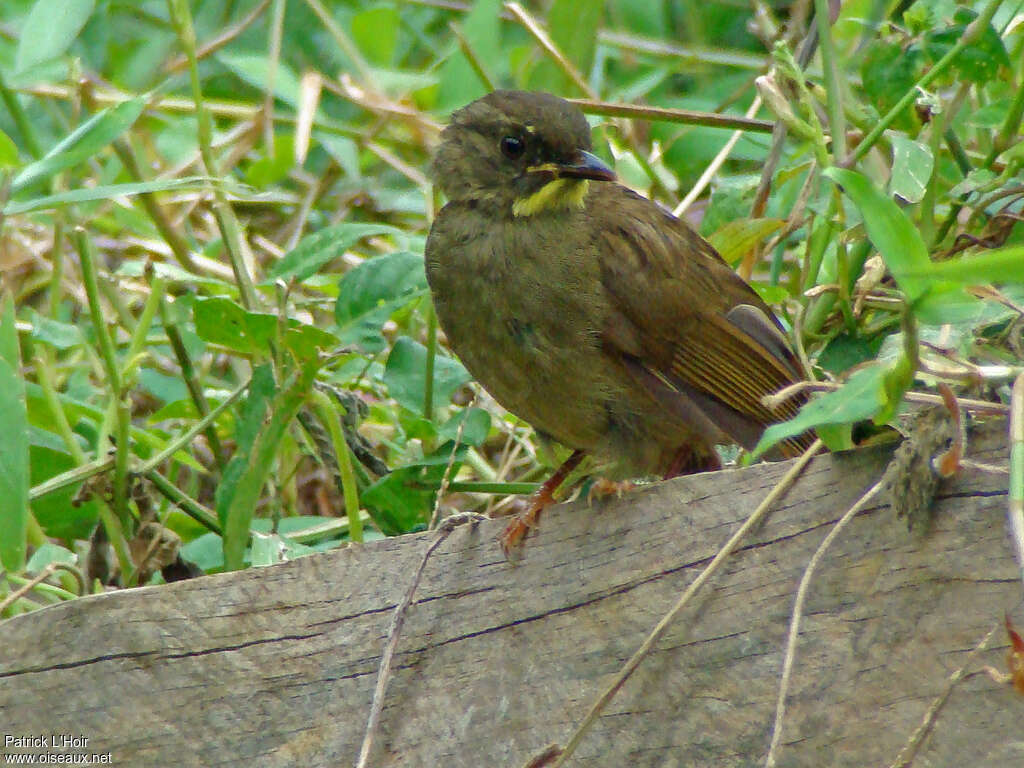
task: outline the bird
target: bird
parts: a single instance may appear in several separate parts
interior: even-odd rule
[[[619,183],[613,170],[593,152],[590,126],[579,108],[562,98],[543,92],[496,90],[454,112],[443,131],[431,167],[431,178],[448,200],[434,218],[425,247],[425,269],[437,316],[450,348],[499,405],[532,425],[539,435],[573,449],[569,457],[542,486],[500,538],[506,554],[516,549],[554,498],[554,492],[587,454],[599,461],[607,478],[669,477],[722,467],[715,445],[737,444],[751,450],[767,425],[795,416],[800,397],[769,408],[761,399],[805,378],[803,369],[773,311],[700,234],[658,204]],[[811,442],[805,434],[782,443],[783,455],[796,455]]]

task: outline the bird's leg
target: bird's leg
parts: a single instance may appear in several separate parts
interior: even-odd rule
[[[666,480],[678,476],[722,469],[721,460],[713,448],[703,451],[690,444],[684,444],[678,450],[663,477]]]
[[[548,506],[555,503],[554,494],[570,473],[579,465],[585,454],[583,450],[575,450],[540,487],[531,497],[529,507],[513,519],[499,538],[501,546],[507,558],[517,549],[530,529],[536,526],[540,513]]]

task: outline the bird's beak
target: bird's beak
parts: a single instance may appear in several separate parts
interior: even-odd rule
[[[587,151],[579,150],[574,162],[568,163],[546,163],[528,168],[528,172],[545,172],[553,174],[557,178],[586,179],[602,181],[612,181],[616,179],[615,173],[605,162],[595,155]]]

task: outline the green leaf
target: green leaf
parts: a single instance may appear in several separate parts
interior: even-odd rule
[[[0,564],[10,572],[20,572],[25,564],[29,509],[28,496],[30,484],[29,437],[25,384],[20,374],[21,366],[13,296],[9,292],[4,295],[0,309],[0,436],[0,493]]]
[[[93,12],[96,0],[36,0],[22,28],[15,57],[15,71],[22,72],[34,65],[62,55],[75,40]]]
[[[15,215],[90,201],[112,199],[123,196],[127,197],[150,192],[203,190],[209,186],[202,177],[184,177],[177,179],[166,179],[118,184],[102,185],[95,187],[73,189],[64,192],[26,200],[9,202],[1,211],[6,215]]]
[[[278,279],[288,281],[295,280],[301,282],[314,274],[324,265],[339,257],[362,238],[384,234],[405,235],[401,230],[384,224],[347,222],[343,222],[318,231],[303,238],[296,247],[283,256],[269,271],[267,279],[263,281],[263,285],[271,285]]]
[[[396,8],[387,6],[378,6],[356,14],[352,18],[350,27],[353,40],[371,63],[387,67],[393,62],[399,31],[402,25],[400,15]]]
[[[739,218],[726,223],[713,234],[708,239],[725,261],[734,265],[750,250],[780,229],[786,223],[781,219],[763,218],[759,219]]]
[[[218,517],[224,522],[223,541],[225,569],[236,570],[242,568],[254,509],[276,457],[281,440],[308,394],[318,369],[318,362],[306,363],[299,371],[292,374],[272,402],[269,411],[269,419],[262,425],[249,451],[242,455],[236,454],[231,463],[241,467],[231,493],[219,494],[217,500]]]
[[[195,332],[205,341],[218,344],[240,352],[249,354],[266,353],[270,351],[270,342],[273,338],[277,327],[277,318],[274,314],[248,312],[232,300],[221,297],[196,300],[194,307]]]
[[[861,77],[868,100],[879,112],[887,113],[914,84],[918,78],[923,62],[923,57],[919,49],[912,47],[905,50],[901,43],[879,39],[869,44],[863,56],[863,62],[861,66]],[[918,120],[909,106],[901,115],[895,127],[909,129],[915,126]]]
[[[929,274],[943,280],[970,285],[993,283],[1024,283],[1024,245],[1014,245],[930,264]]]
[[[11,168],[19,164],[19,157],[17,147],[11,138],[4,132],[0,129],[0,170]]]
[[[217,60],[229,69],[242,80],[250,85],[262,94],[270,81],[268,57],[264,55],[221,52],[216,55]],[[299,81],[292,69],[283,62],[278,61],[275,72],[273,92],[276,98],[294,108],[298,107],[300,90]]]
[[[390,395],[402,406],[418,414],[422,414],[425,394],[425,379],[427,351],[426,346],[404,335],[396,340],[386,363],[383,382],[388,386]],[[438,355],[435,360],[432,404],[435,410],[450,404],[452,396],[457,389],[472,379],[459,361]]]
[[[145,97],[137,97],[99,112],[58,143],[41,158],[25,167],[12,181],[11,190],[12,195],[34,183],[52,176],[60,171],[80,164],[93,157],[133,125],[142,113],[146,101]]]
[[[353,343],[370,353],[382,350],[385,344],[380,328],[398,308],[425,294],[427,289],[422,255],[408,252],[395,252],[366,260],[343,275],[339,283],[335,311],[335,320],[339,327],[338,334],[343,343]]]
[[[31,338],[36,341],[47,343],[60,350],[68,349],[82,344],[84,340],[80,326],[64,323],[41,314],[30,307],[28,314],[29,320],[32,326]]]
[[[442,440],[454,441],[458,433],[459,426],[463,424],[460,445],[481,446],[489,434],[491,423],[491,416],[486,410],[478,408],[466,408],[457,413],[437,430],[437,437]]]
[[[480,58],[492,77],[500,76],[503,65],[504,52],[501,43],[501,20],[502,0],[476,0],[471,11],[466,15],[462,24],[462,32],[474,53]],[[455,46],[454,52],[441,66],[440,88],[437,107],[442,111],[461,107],[484,94],[486,89],[461,51]]]
[[[981,37],[971,45],[962,50],[953,62],[952,68],[961,78],[981,85],[985,85],[997,79],[1001,67],[1010,68],[1010,60],[1002,39],[990,23],[982,32]],[[943,56],[963,37],[968,25],[976,19],[978,14],[970,8],[959,7],[953,15],[957,24],[946,29],[926,34],[924,38],[925,52],[933,61],[937,61]]]
[[[805,404],[794,418],[768,427],[751,455],[756,458],[782,440],[800,435],[809,430],[824,425],[849,424],[876,416],[888,405],[889,399],[886,390],[887,378],[895,367],[893,363],[868,365],[854,372],[842,388],[812,399]]]
[[[313,360],[322,352],[329,352],[338,346],[339,340],[336,336],[324,330],[314,326],[300,323],[293,319],[289,319],[284,335],[284,345],[301,361]]]
[[[37,573],[52,563],[75,565],[78,559],[76,554],[64,547],[45,541],[33,554],[26,566],[26,570],[31,573]]]
[[[966,294],[960,286],[937,279],[923,239],[911,222],[895,202],[880,192],[866,177],[855,171],[834,167],[823,170],[823,175],[837,183],[858,208],[871,241],[882,257],[920,322],[932,324],[960,321],[977,310],[978,301]]]
[[[431,454],[422,459],[396,469],[370,486],[361,496],[361,500],[370,512],[374,521],[383,532],[389,535],[403,534],[423,529],[433,507],[436,491],[447,468],[451,464],[450,478],[456,474],[464,459],[467,447],[461,444],[452,456],[453,443],[446,442]]]
[[[584,80],[588,80],[593,63],[597,39],[597,33],[603,14],[604,0],[554,0],[548,12],[547,27],[552,40],[582,76]],[[553,62],[546,57],[530,77],[531,86],[540,89],[557,93],[579,90],[570,78]]]
[[[843,373],[864,362],[875,359],[884,337],[879,336],[869,340],[861,336],[854,336],[847,333],[841,333],[832,339],[819,354],[816,363],[825,370],[836,375]]]
[[[926,144],[912,140],[901,134],[892,134],[893,166],[889,187],[891,193],[897,195],[910,203],[918,203],[923,199],[926,188],[934,169],[934,158],[930,149]]]
[[[295,152],[294,133],[276,133],[273,140],[274,152],[271,154],[264,152],[246,168],[245,176],[246,182],[255,188],[260,189],[271,187],[285,178],[295,165]]]

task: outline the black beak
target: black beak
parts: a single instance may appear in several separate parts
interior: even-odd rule
[[[614,181],[616,177],[615,173],[605,162],[595,155],[589,152],[581,150],[576,157],[576,161],[570,164],[557,164],[557,177],[565,178],[588,179],[602,181]]]

